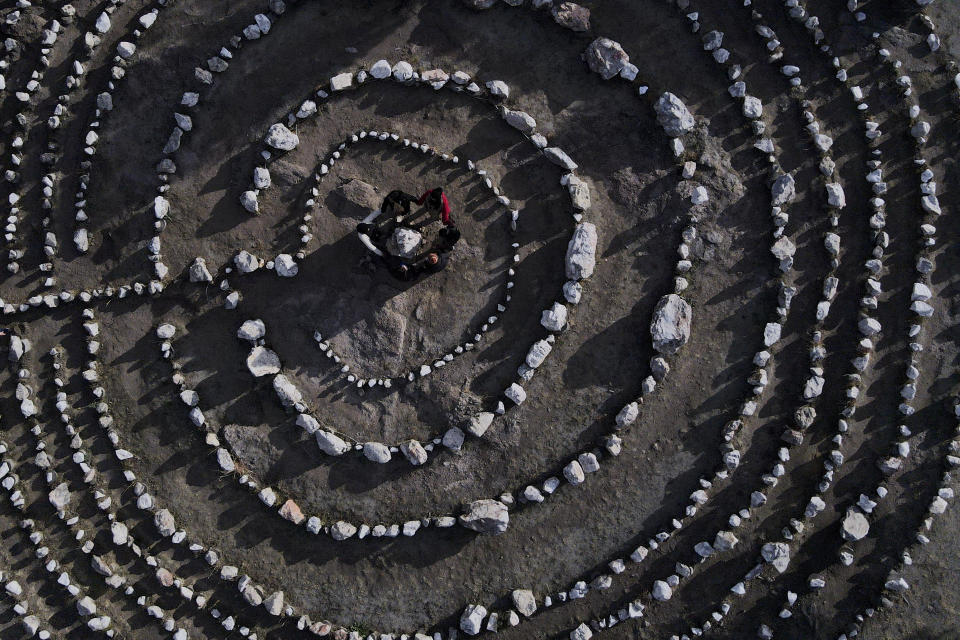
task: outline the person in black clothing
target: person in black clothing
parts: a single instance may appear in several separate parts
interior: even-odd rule
[[[382,203],[380,210],[385,215],[397,217],[409,215],[411,210],[411,204],[417,201],[417,198],[400,190],[394,190],[389,193]]]
[[[400,190],[394,190],[389,193],[381,205],[381,214],[372,223],[361,223],[357,225],[357,231],[362,234],[367,235],[375,245],[382,245],[398,226],[412,226],[408,224],[406,218],[410,215],[411,203],[416,202],[416,198]]]
[[[433,251],[443,254],[451,252],[461,237],[461,233],[455,225],[442,227],[438,233],[439,237],[433,248]]]
[[[439,253],[434,250],[411,262],[389,255],[385,256],[383,260],[389,272],[395,279],[406,282],[418,279],[421,275],[436,273],[444,269],[448,265],[449,257],[449,252]]]

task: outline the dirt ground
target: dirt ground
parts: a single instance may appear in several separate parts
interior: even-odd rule
[[[594,632],[604,638],[668,638],[700,627],[814,494],[830,451],[857,342],[865,262],[873,257],[865,167],[871,156],[856,105],[808,34],[775,0],[752,2],[787,51],[783,63],[768,63],[766,46],[739,0],[700,2],[680,12],[673,2],[584,1],[592,25],[586,34],[564,29],[546,10],[500,2],[480,12],[460,0],[298,0],[256,41],[244,42],[195,107],[165,195],[172,209],[160,239],[170,282],[161,294],[96,300],[101,381],[129,467],[184,529],[270,593],[280,589],[298,612],[366,633],[449,633],[469,602],[506,615],[512,589],[532,589],[541,610],[500,637],[565,639],[580,622],[607,618],[638,598],[648,604],[645,616]],[[947,0],[926,7],[943,45],[930,53],[921,18],[881,0],[860,3],[867,19],[858,23],[842,2],[810,0],[806,4],[864,92],[881,127],[889,240],[876,316],[884,327],[843,442],[845,461],[783,575],[761,577],[705,637],[753,638],[764,623],[780,638],[837,638],[863,611],[889,599],[861,628],[859,638],[958,638],[957,509],[933,519],[925,546],[915,539],[942,479],[956,426],[958,285],[956,194],[960,11]],[[82,40],[108,2],[76,1],[76,16],[52,48],[49,68],[26,108],[10,92],[26,81],[40,52],[35,38],[62,3],[29,7],[2,32],[32,44],[12,57],[0,108],[3,168],[8,170],[18,111],[29,116],[18,186],[0,182],[0,198],[20,194],[21,271],[0,279],[0,298],[15,304],[42,293],[42,175],[52,170],[59,181],[48,217],[59,244],[54,291],[74,291],[149,279],[158,163],[182,94],[197,87],[193,72],[267,8],[262,0],[170,1],[124,66],[89,169],[90,252],[80,255],[71,241],[86,133],[117,44],[153,2],[130,0],[119,6],[56,135],[45,128]],[[103,585],[69,527],[55,517],[16,390],[19,367],[29,370],[50,457],[75,492],[73,505],[87,534],[111,549],[109,521],[69,458],[74,449],[60,425],[48,351],[59,344],[67,352],[64,390],[99,479],[118,513],[149,549],[226,612],[238,612],[262,638],[310,637],[291,618],[279,619],[252,605],[193,553],[160,537],[125,478],[81,374],[88,360],[79,302],[11,314],[8,322],[33,348],[0,374],[2,435],[45,543],[127,639],[171,636],[128,597]],[[529,397],[456,452],[438,446],[421,468],[400,456],[380,466],[355,453],[327,457],[278,402],[268,378],[252,378],[237,330],[246,319],[263,319],[267,338],[313,416],[357,442],[432,441],[479,411],[494,411],[532,343],[547,336],[540,313],[562,298],[566,245],[576,223],[560,169],[498,114],[496,99],[375,79],[321,101],[316,117],[296,123],[299,146],[271,163],[272,186],[260,194],[257,217],[241,207],[267,131],[342,72],[369,68],[381,58],[508,83],[506,105],[535,117],[538,131],[573,157],[593,199],[583,218],[598,228],[597,267],[546,361],[525,388]],[[542,504],[514,506],[506,533],[494,536],[431,525],[408,537],[336,541],[285,521],[221,470],[180,400],[154,333],[161,323],[175,325],[174,354],[209,423],[244,472],[330,523],[390,524],[461,513],[470,502],[541,485],[581,452],[598,448],[621,406],[638,397],[654,354],[648,329],[657,300],[674,290],[674,264],[691,211],[699,216],[695,264],[685,296],[693,308],[693,333],[623,439],[623,450],[580,486],[564,486]],[[656,553],[581,599],[544,608],[542,599],[592,580],[672,524],[697,489],[720,468],[724,428],[751,394],[750,378],[765,324],[776,315],[779,271],[773,257],[768,164],[728,87],[732,80],[702,47],[702,34],[718,28],[752,94],[761,99],[780,167],[798,180],[786,233],[795,241],[794,298],[758,410],[736,438],[742,464]],[[386,193],[397,188],[416,194],[442,184],[463,237],[445,270],[412,283],[397,282],[373,262],[355,236],[355,226]],[[897,413],[909,352],[910,301],[919,237],[920,189],[896,74],[877,62],[878,45],[902,61],[931,131],[926,148],[941,202],[930,282],[935,314],[924,321],[914,417]],[[829,265],[822,244],[828,230],[842,236],[837,298],[823,329],[826,381],[816,421],[757,515],[737,529],[738,547],[699,566],[694,544],[710,540],[749,499],[774,461],[808,375],[812,323]],[[0,570],[15,576],[54,637],[88,638],[83,618],[40,562],[8,499],[0,507]],[[339,144],[361,130],[391,131],[460,158],[458,166],[408,148],[368,140],[350,145],[320,183],[298,276],[224,273],[239,249],[266,260],[299,250],[303,210],[317,171]],[[157,583],[155,570],[124,548],[106,555],[194,638],[234,635]],[[825,213],[822,181],[799,105],[807,99],[828,136],[848,203],[833,230]],[[680,96],[698,120],[684,157],[699,164],[694,180],[685,180],[651,105],[666,90]],[[850,566],[840,565],[841,522],[848,508],[881,484],[888,489]],[[638,83],[600,79],[581,56],[600,35],[620,42],[640,71]],[[359,390],[339,373],[343,362],[360,378],[401,378],[463,345],[493,314],[498,317],[475,347],[425,378]],[[895,448],[901,423],[916,434],[902,471],[885,480],[876,464]],[[185,280],[196,256],[242,296],[237,309],[225,309],[226,289]],[[677,562],[697,567],[666,602],[650,601],[651,584],[677,571]],[[468,158],[484,169],[521,215],[514,233],[508,211],[465,165]],[[10,598],[0,600],[0,638],[25,637]],[[777,68],[791,61],[801,66],[805,93],[791,87]],[[911,584],[904,595],[882,591],[892,570]],[[695,185],[707,187],[710,204],[693,210],[689,197]],[[38,158],[53,139],[60,155],[50,170]],[[790,618],[779,618],[788,591],[800,594]],[[336,364],[317,347],[318,331],[343,361]],[[700,33],[690,33],[690,12],[699,12]]]

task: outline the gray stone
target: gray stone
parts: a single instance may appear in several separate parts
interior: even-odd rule
[[[351,537],[357,532],[357,528],[353,524],[343,521],[339,521],[332,525],[331,526],[330,531],[331,537],[338,541],[342,541]]]
[[[48,496],[50,502],[57,511],[63,511],[70,502],[71,496],[67,483],[61,483],[50,491]]]
[[[291,407],[302,402],[302,395],[298,388],[283,375],[279,374],[274,377],[272,385],[281,403],[285,407]]]
[[[500,80],[494,80],[486,82],[486,86],[489,90],[491,94],[497,97],[506,98],[510,97],[510,90],[508,85],[504,82]]]
[[[543,150],[544,154],[550,161],[559,166],[570,171],[576,170],[578,167],[577,163],[573,161],[568,154],[558,147],[548,147]]]
[[[513,591],[511,596],[514,607],[519,613],[526,617],[530,617],[536,612],[537,608],[536,598],[531,590],[522,590],[518,589]]]
[[[331,78],[330,83],[331,91],[337,92],[338,91],[342,91],[353,86],[353,74],[349,73],[341,73]]]
[[[796,248],[793,242],[785,236],[781,236],[771,247],[771,252],[778,260],[782,260],[786,258],[791,257],[795,254]]]
[[[419,441],[415,440],[410,440],[400,444],[400,450],[410,463],[414,466],[418,466],[424,464],[428,458],[428,454]]]
[[[541,317],[541,325],[549,331],[556,332],[563,330],[567,323],[567,310],[565,306],[559,303],[554,303],[551,308],[542,312]]]
[[[414,71],[411,65],[405,61],[400,61],[394,65],[392,72],[394,79],[399,82],[406,82],[412,79]]]
[[[591,223],[585,222],[577,225],[569,242],[565,259],[565,269],[566,277],[572,280],[580,280],[588,278],[593,274],[596,264],[596,253],[598,237],[596,227]]]
[[[269,128],[265,141],[267,145],[275,149],[285,151],[290,151],[296,148],[299,144],[299,137],[285,126],[281,123],[276,123]]]
[[[95,602],[90,596],[86,596],[77,601],[77,610],[80,615],[84,617],[88,617],[93,615],[97,612],[97,607]]]
[[[693,116],[679,97],[669,92],[664,92],[655,104],[658,123],[662,126],[667,134],[672,137],[678,137],[693,129],[695,122]]]
[[[392,72],[391,66],[387,60],[382,59],[373,64],[370,70],[370,75],[376,79],[384,79],[390,76]]]
[[[247,358],[247,366],[253,376],[257,377],[279,373],[281,369],[281,364],[278,355],[262,346],[258,346],[253,348]]]
[[[657,351],[666,355],[673,355],[688,342],[690,336],[692,317],[692,310],[689,304],[681,297],[675,294],[668,294],[659,301],[655,308],[650,330],[654,347]]]
[[[791,174],[784,174],[778,178],[773,184],[771,188],[772,202],[774,206],[780,206],[792,202],[796,195],[795,180]]]
[[[652,597],[658,601],[665,601],[670,599],[673,595],[673,591],[669,584],[661,579],[654,582],[652,593]]]
[[[121,522],[115,521],[110,525],[111,536],[113,544],[119,546],[127,544],[129,534],[127,526]]]
[[[837,183],[828,183],[825,185],[828,196],[828,204],[833,207],[838,209],[846,207],[845,193],[841,184]]]
[[[569,635],[570,640],[589,640],[593,637],[593,633],[589,627],[582,622],[578,627],[573,630]]]
[[[538,368],[545,360],[552,350],[551,344],[545,340],[540,340],[532,345],[525,359],[526,365],[532,369]]]
[[[263,603],[264,607],[269,614],[274,616],[278,616],[283,612],[284,595],[282,591],[277,591],[266,598]]]
[[[722,552],[730,550],[739,542],[738,538],[731,532],[727,531],[721,531],[717,533],[712,547],[718,552]]]
[[[259,590],[252,585],[247,585],[242,591],[242,595],[246,602],[253,606],[260,606],[263,602],[263,597]]]
[[[176,531],[174,518],[170,512],[164,508],[155,513],[154,519],[154,523],[158,531],[162,537],[171,537]]]
[[[189,270],[189,276],[190,282],[212,282],[213,278],[209,270],[208,270],[204,259],[200,257],[197,257],[190,267]]]
[[[245,274],[256,271],[259,267],[259,261],[257,257],[242,249],[234,258],[234,262],[239,272]]]
[[[254,342],[264,337],[266,330],[264,322],[258,318],[254,320],[247,320],[242,324],[237,333],[238,338]]]
[[[763,109],[762,102],[757,98],[749,95],[744,97],[742,109],[744,116],[750,119],[759,119],[762,115]]]
[[[572,2],[562,2],[558,5],[555,5],[552,11],[552,16],[557,23],[576,32],[585,32],[589,30],[590,26],[590,12],[587,8]]]
[[[335,434],[321,429],[316,432],[315,437],[319,447],[322,451],[328,455],[335,456],[340,456],[350,450],[350,446],[345,441]]]
[[[465,633],[471,636],[477,635],[481,632],[483,621],[487,614],[486,608],[481,605],[469,604],[465,609],[460,618],[460,629]]]
[[[603,79],[608,80],[617,76],[629,62],[629,57],[620,44],[608,38],[596,38],[588,47],[585,54],[588,66],[590,70],[600,75]]]
[[[576,486],[582,484],[585,479],[585,475],[581,465],[577,460],[573,460],[564,467],[563,474],[566,480],[572,485]]]
[[[81,253],[86,253],[89,249],[89,234],[86,228],[80,227],[74,233],[73,240],[77,249]]]
[[[525,134],[530,135],[535,131],[536,126],[536,122],[534,118],[525,112],[521,111],[515,111],[504,107],[502,115],[505,121],[510,125]]]
[[[859,541],[868,535],[870,527],[869,522],[865,515],[858,511],[853,509],[848,509],[842,523],[842,536],[844,540],[851,541]]]
[[[26,633],[31,637],[35,636],[38,632],[40,628],[40,621],[38,617],[34,615],[27,615],[21,619],[22,626]]]
[[[382,464],[389,462],[392,456],[389,447],[381,443],[373,442],[368,442],[363,444],[363,453],[366,458],[371,461]]]
[[[482,437],[491,425],[494,419],[495,415],[489,412],[483,412],[476,415],[471,418],[467,427],[467,431],[476,437]]]
[[[288,254],[279,254],[274,261],[276,273],[282,277],[295,277],[299,271],[299,268],[293,257]]]
[[[253,175],[253,186],[257,189],[265,189],[270,187],[272,183],[270,172],[266,167],[255,167]]]
[[[414,257],[423,243],[423,236],[418,232],[412,229],[403,227],[398,227],[387,241],[387,249],[392,255],[407,259]]]
[[[790,558],[790,550],[788,545],[781,542],[775,543],[767,543],[762,546],[761,551],[762,558],[768,563],[772,564],[781,574],[785,572],[789,564]]]
[[[468,512],[459,517],[461,525],[469,529],[485,534],[497,535],[505,532],[509,524],[509,513],[506,505],[499,501],[488,499],[483,499],[472,502],[469,506]]]

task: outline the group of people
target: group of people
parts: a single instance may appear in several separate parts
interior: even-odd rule
[[[451,218],[451,209],[448,198],[440,186],[427,191],[418,198],[399,190],[391,191],[383,201],[379,214],[371,221],[358,224],[357,232],[369,238],[370,242],[378,251],[377,256],[394,278],[403,281],[412,281],[423,275],[441,271],[448,265],[450,255],[462,235]],[[421,231],[437,219],[443,224],[433,244],[425,251],[419,251],[422,240]],[[418,252],[412,254],[405,250],[411,242]],[[411,213],[413,203],[425,207]],[[405,239],[404,247],[396,246]]]

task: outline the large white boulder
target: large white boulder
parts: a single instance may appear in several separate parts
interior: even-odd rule
[[[675,294],[668,294],[659,301],[655,308],[650,330],[654,348],[659,352],[668,355],[674,354],[688,342],[691,333],[692,309],[689,304],[681,297]]]

